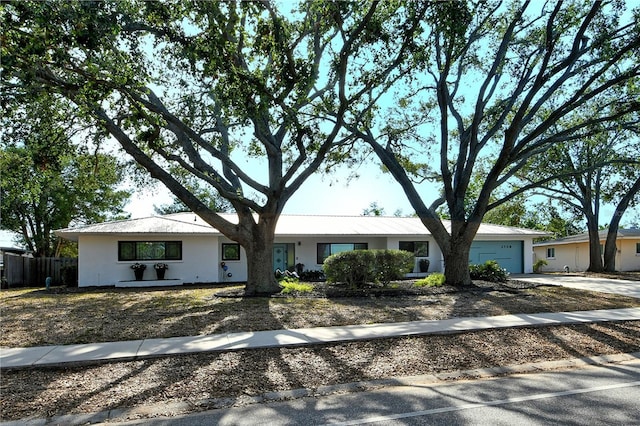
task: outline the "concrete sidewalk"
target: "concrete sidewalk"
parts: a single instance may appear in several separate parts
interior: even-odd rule
[[[285,346],[289,347],[294,346],[417,335],[442,334],[491,329],[515,327],[634,320],[640,320],[640,308],[627,308],[623,309],[508,315],[485,317],[472,317],[392,323],[342,326],[230,333],[212,335],[136,340],[131,341],[23,348],[0,348],[0,369],[52,366],[56,365],[92,363],[103,361],[120,361],[183,354]]]

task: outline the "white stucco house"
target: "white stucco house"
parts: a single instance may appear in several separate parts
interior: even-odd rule
[[[558,239],[541,242],[534,244],[534,252],[535,258],[534,262],[541,259],[546,261],[548,265],[542,266],[541,271],[555,272],[563,271],[567,268],[571,271],[585,271],[589,266],[589,241],[588,232]],[[617,251],[615,261],[616,270],[621,272],[628,271],[640,271],[640,229],[618,229],[616,244]],[[599,234],[601,253],[603,253],[608,230],[601,230]]]
[[[55,231],[58,236],[79,242],[79,286],[138,286],[177,285],[185,283],[208,283],[230,281],[245,281],[247,277],[247,260],[243,249],[193,213],[179,213],[170,215],[109,222]],[[300,263],[303,270],[321,270],[323,261],[331,254],[352,249],[401,249],[413,252],[416,257],[416,266],[412,275],[420,277],[419,260],[430,259],[429,272],[443,271],[442,254],[434,239],[417,217],[282,215],[276,227],[273,263],[273,269],[292,270]],[[542,232],[520,228],[482,224],[471,249],[471,263],[482,263],[491,258],[512,273],[532,273],[533,255],[533,239],[547,234]],[[135,262],[147,265],[142,281],[134,281],[134,273],[131,267]],[[168,265],[164,280],[156,280],[155,263],[164,263]],[[225,216],[233,222],[237,217],[231,214]]]

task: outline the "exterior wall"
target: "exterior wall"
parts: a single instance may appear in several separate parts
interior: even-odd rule
[[[435,241],[431,236],[424,237],[423,235],[419,237],[393,237],[387,238],[387,246],[383,248],[392,249],[398,249],[400,241],[427,241],[429,245],[429,257],[416,257],[413,271],[414,274],[420,273],[418,263],[421,259],[425,259],[429,260],[429,265],[428,272],[442,272],[444,269],[444,263],[442,253],[439,247]]]
[[[405,237],[379,237],[375,238],[369,237],[355,237],[320,237],[294,238],[277,238],[276,243],[292,243],[295,247],[295,262],[304,264],[303,270],[322,270],[322,264],[317,264],[317,243],[367,243],[369,249],[399,249],[399,241],[429,241],[429,258],[430,263],[429,272],[437,272],[443,270],[442,254],[439,247],[431,236]],[[416,259],[416,265],[413,272],[419,272],[417,264],[419,259]]]
[[[587,242],[579,243],[539,246],[534,249],[536,260],[541,259],[546,260],[548,264],[542,267],[540,271],[555,272],[564,271],[564,267],[568,266],[571,271],[585,271],[589,266],[589,246]],[[616,255],[615,264],[617,271],[636,271],[640,270],[640,255],[636,255],[636,243],[640,242],[640,239],[618,239],[617,244],[618,251]],[[555,258],[551,259],[546,257],[547,248],[555,247]],[[604,240],[600,242],[604,245]]]
[[[322,270],[322,264],[317,264],[317,243],[367,243],[369,249],[382,249],[387,248],[387,237],[378,238],[364,237],[352,236],[354,237],[313,237],[297,238],[293,237],[281,238],[276,238],[276,243],[290,243],[294,245],[295,249],[295,263],[303,263],[303,270]],[[294,268],[295,264],[289,266]]]
[[[545,260],[548,264],[541,267],[539,271],[546,272],[559,272],[564,271],[565,266],[568,266],[570,271],[583,271],[587,269],[589,265],[589,248],[588,243],[576,243],[572,244],[550,245],[536,247],[534,250],[536,257],[536,261],[540,259]],[[551,258],[547,258],[547,249],[555,248],[555,257]]]
[[[248,276],[247,271],[247,258],[245,250],[240,246],[240,260],[223,260],[222,248],[222,244],[237,244],[236,242],[224,237],[220,237],[218,242],[216,243],[218,252],[218,256],[214,260],[217,271],[215,278],[211,281],[218,282],[241,282],[246,281]],[[226,271],[221,264],[223,262],[225,263]]]
[[[640,243],[640,239],[628,239],[618,241],[618,247],[619,251],[616,260],[616,268],[622,271],[640,271],[640,253],[636,253],[636,245]]]
[[[130,267],[135,261],[118,261],[118,241],[182,241],[182,261],[162,261],[170,266],[165,275],[165,280],[178,279],[185,283],[242,282],[247,280],[247,259],[245,251],[240,248],[240,260],[224,260],[226,271],[222,266],[222,244],[236,244],[224,237],[206,236],[183,236],[173,235],[154,235],[100,236],[84,235],[79,237],[79,286],[111,286],[121,282],[134,280],[134,274]],[[294,268],[297,263],[303,264],[303,270],[322,270],[322,265],[317,263],[317,243],[367,243],[369,249],[398,249],[400,241],[429,241],[429,272],[442,272],[444,268],[442,252],[431,236],[375,237],[319,237],[299,238],[291,237],[276,238],[276,243],[288,243],[295,251],[288,258],[289,268]],[[533,262],[531,238],[524,240],[524,272],[531,272]],[[155,280],[153,265],[158,261],[143,261],[147,266],[144,276],[144,280]],[[640,257],[635,257],[635,243],[629,249],[634,251],[632,260],[637,265],[640,261]],[[414,273],[419,273],[418,262],[421,258],[417,258]],[[557,270],[562,270],[563,262]]]
[[[218,264],[218,237],[182,236],[155,236],[141,235],[139,236],[79,236],[79,286],[110,286],[122,281],[134,280],[134,274],[130,267],[135,261],[118,261],[118,241],[149,241],[182,240],[182,261],[161,261],[169,266],[164,279],[179,279],[186,283],[209,282],[215,282],[219,280]],[[156,279],[153,265],[159,261],[140,261],[147,266],[143,279]]]

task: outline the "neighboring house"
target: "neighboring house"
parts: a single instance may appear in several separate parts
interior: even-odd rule
[[[540,271],[563,271],[567,268],[571,271],[585,271],[589,266],[589,240],[588,233],[576,235],[534,244],[534,252],[535,260],[544,260],[548,263]],[[640,229],[618,229],[616,244],[617,251],[615,261],[616,271],[640,271]],[[608,230],[601,230],[599,234],[601,254],[603,253]]]
[[[185,283],[204,283],[230,281],[245,281],[247,277],[246,256],[243,249],[193,213],[179,213],[170,215],[110,222],[56,231],[57,236],[79,242],[79,286],[130,286],[173,285]],[[416,266],[411,276],[425,276],[419,270],[419,259],[430,259],[430,272],[443,270],[442,254],[434,239],[418,218],[410,217],[281,215],[276,228],[273,263],[273,269],[293,271],[298,263],[303,270],[320,270],[325,259],[331,254],[352,249],[401,249],[411,251],[416,255]],[[478,232],[470,253],[471,263],[482,263],[493,258],[511,273],[532,272],[532,239],[547,235],[543,232],[511,227],[483,224]],[[142,282],[132,282],[134,275],[130,265],[141,263],[147,266]],[[164,281],[155,280],[154,263],[166,263],[168,267]],[[223,215],[230,220],[237,221],[237,215]]]

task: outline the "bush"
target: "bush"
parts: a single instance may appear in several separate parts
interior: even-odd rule
[[[78,270],[77,266],[65,266],[61,268],[61,277],[63,285],[70,287],[78,287]]]
[[[323,266],[324,273],[329,282],[343,282],[352,287],[361,287],[370,282],[381,283],[385,286],[392,280],[401,278],[413,269],[413,254],[398,250],[355,250],[335,254],[326,259]]]
[[[412,253],[400,250],[372,250],[375,255],[375,263],[376,277],[384,286],[388,285],[390,281],[403,278],[407,273],[412,271],[414,266],[414,257]]]
[[[279,282],[282,287],[281,293],[286,294],[295,293],[293,292],[302,293],[307,293],[313,291],[314,287],[308,283],[301,283],[296,279],[290,277],[286,277]]]
[[[536,273],[540,272],[541,268],[544,266],[548,265],[548,263],[547,261],[543,259],[540,259],[536,261],[533,266],[533,271]]]
[[[494,260],[490,260],[482,264],[474,264],[470,265],[470,274],[472,280],[479,280],[493,282],[506,282],[510,274],[503,268]]]
[[[321,270],[306,270],[299,274],[302,281],[322,281],[326,279],[326,278],[323,271]]]
[[[352,287],[358,287],[374,280],[375,276],[375,256],[373,252],[369,250],[355,250],[338,253],[330,256],[324,261],[323,268],[328,282],[343,282]]]
[[[445,281],[445,274],[437,272],[429,275],[424,278],[419,280],[415,282],[414,286],[419,287],[438,287],[444,285]]]

